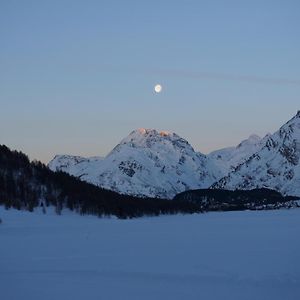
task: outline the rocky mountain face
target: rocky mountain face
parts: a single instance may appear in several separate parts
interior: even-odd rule
[[[153,129],[146,129],[142,128],[132,132],[115,147],[104,159],[98,158],[84,158],[76,156],[56,156],[49,164],[50,169],[55,171],[59,170],[64,171],[81,179],[99,186],[126,194],[167,198],[171,198],[180,192],[187,190],[199,188],[206,188],[222,177],[222,173],[213,160],[202,154],[195,151],[188,142],[174,133],[164,132],[159,132]]]
[[[212,159],[216,164],[224,176],[226,176],[229,172],[233,171],[236,167],[245,161],[251,156],[262,148],[269,136],[269,135],[263,138],[253,134],[254,135],[250,135],[248,139],[242,141],[241,143],[234,147],[229,147],[214,151],[208,154],[208,158]]]
[[[286,195],[291,195],[300,196],[300,166],[299,162],[300,158],[300,110],[298,113],[275,133],[267,137],[262,148],[248,159],[239,165],[225,177],[211,187],[213,188],[238,189],[272,188]]]

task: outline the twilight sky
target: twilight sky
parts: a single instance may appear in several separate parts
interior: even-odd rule
[[[25,152],[31,157],[47,162],[56,154],[105,155],[124,137],[134,129],[142,127],[173,131],[187,139],[195,149],[205,153],[218,148],[236,144],[253,133],[263,135],[276,130],[300,109],[300,0],[259,0],[239,1],[223,0],[191,1],[147,0],[44,1],[0,0],[0,143]],[[163,85],[163,93],[155,94],[152,89],[157,82]]]

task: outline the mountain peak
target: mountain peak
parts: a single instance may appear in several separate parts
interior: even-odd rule
[[[160,131],[160,132],[155,129],[143,128],[138,128],[130,133],[130,136],[137,135],[159,135],[163,137],[172,135],[174,133],[172,133],[168,131]]]
[[[162,136],[169,136],[171,133],[167,131],[161,131],[158,133]]]
[[[237,144],[237,148],[240,148],[244,146],[245,148],[245,146],[258,144],[261,140],[261,136],[260,138],[259,136],[255,134],[251,134],[248,138],[248,139],[243,140],[238,146]]]
[[[177,134],[167,131],[159,131],[155,129],[143,128],[138,128],[132,132],[120,142],[121,145],[128,144],[126,145],[137,146],[144,146],[146,145],[148,147],[156,143],[165,143],[169,141],[170,142],[178,140],[183,140]]]
[[[184,139],[175,133],[167,131],[159,131],[155,129],[140,128],[133,131],[118,144],[108,155],[109,156],[116,152],[118,152],[124,147],[144,149],[151,149],[159,152],[162,151],[172,151],[176,149],[181,152],[194,152],[193,147]]]
[[[261,140],[261,137],[255,134],[251,134],[248,138],[248,140],[254,141],[258,141]]]
[[[288,124],[288,125],[296,121],[296,122],[300,121],[299,118],[300,120],[300,110],[298,110],[296,114],[296,115],[293,116],[290,120],[285,123],[282,127]]]

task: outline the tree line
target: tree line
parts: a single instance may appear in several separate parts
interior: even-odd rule
[[[116,192],[100,188],[96,186],[82,181],[75,177],[63,172],[53,172],[45,165],[38,161],[30,161],[27,155],[21,152],[11,150],[4,145],[0,145],[0,204],[4,205],[7,209],[12,207],[21,210],[33,211],[40,206],[45,213],[47,207],[54,206],[57,213],[60,214],[63,208],[67,208],[78,213],[83,215],[88,214],[96,215],[100,217],[113,215],[123,219],[145,216],[157,216],[163,214],[192,213],[196,213],[200,212],[199,206],[189,202],[152,198],[141,198],[127,195],[123,195]]]
[[[292,196],[284,196],[277,191],[265,188],[259,188],[251,190],[235,190],[213,189],[202,189],[186,191],[175,196],[174,200],[185,203],[189,202],[198,206],[201,211],[222,211],[245,210],[255,210],[276,209],[284,207],[287,208],[299,206],[298,201],[300,198]]]

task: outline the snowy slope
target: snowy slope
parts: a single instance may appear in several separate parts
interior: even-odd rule
[[[69,300],[88,300],[111,299],[138,300],[180,300],[184,299],[195,300],[203,299],[208,300],[298,300],[300,295],[300,240],[298,236],[300,228],[299,209],[251,212],[223,212],[194,215],[136,219],[132,220],[102,219],[95,217],[74,215],[64,212],[62,216],[24,212],[15,210],[6,210],[0,205],[0,218],[4,221],[0,226],[0,287],[2,300]]]
[[[102,165],[101,164],[103,157],[98,156],[86,158],[85,157],[68,155],[56,155],[53,160],[50,161],[48,165],[49,168],[54,171],[63,171],[77,177],[81,177],[84,173],[83,174],[83,170],[88,169],[89,165],[93,165],[95,169]]]
[[[215,161],[220,170],[225,177],[229,172],[234,170],[234,168],[245,161],[251,156],[255,153],[262,148],[268,137],[268,136],[264,137],[263,139],[258,136],[254,134],[250,135],[248,139],[242,141],[241,143],[234,147],[229,147],[214,151],[209,154],[208,153],[208,157]]]
[[[213,185],[213,188],[238,189],[248,189],[260,187],[265,187],[277,190],[284,194],[300,196],[300,131],[300,110],[296,115],[279,129],[278,131],[268,137],[263,146],[257,153],[253,155],[245,162],[241,164],[232,172],[227,176],[223,178],[217,183]]]
[[[164,132],[159,132],[153,129],[146,129],[142,128],[132,132],[124,139],[103,159],[86,159],[79,157],[61,156],[57,156],[49,163],[49,167],[53,170],[62,170],[89,182],[105,188],[127,194],[171,198],[180,192],[191,189],[202,188],[208,187],[223,175],[213,160],[200,153],[195,152],[191,145],[185,140],[174,133]]]

